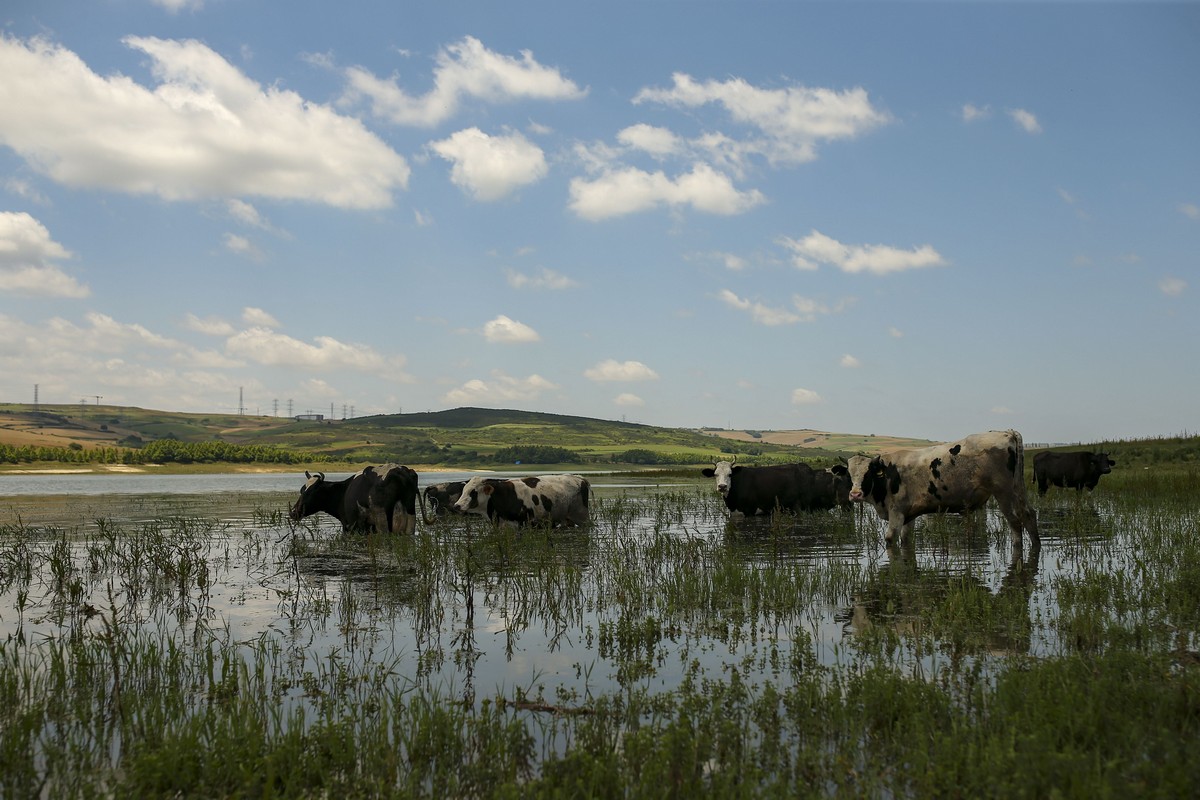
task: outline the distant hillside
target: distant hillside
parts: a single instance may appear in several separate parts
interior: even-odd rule
[[[756,442],[839,452],[872,452],[888,449],[922,447],[935,443],[929,440],[867,434],[830,433],[810,429],[790,430],[720,430],[704,429],[704,434],[741,442]]]
[[[783,431],[662,428],[640,424],[540,412],[465,407],[436,412],[374,416],[345,420],[307,420],[249,415],[181,413],[110,405],[57,405],[0,404],[0,463],[55,461],[119,464],[128,452],[136,453],[143,462],[175,453],[178,463],[233,462],[310,463],[378,463],[389,461],[428,466],[495,467],[503,464],[689,466],[736,454],[740,463],[778,463],[800,459],[817,464],[855,453],[929,445],[929,441],[872,434],[831,433],[807,429]],[[1107,449],[1122,467],[1200,463],[1200,437],[1185,435],[1072,446],[1065,449]]]
[[[674,465],[704,463],[734,453],[744,462],[781,462],[797,458],[797,444],[765,438],[715,437],[714,432],[678,429],[566,415],[505,409],[459,408],[436,412],[372,416],[345,420],[308,420],[244,415],[183,413],[104,405],[31,406],[22,404],[0,404],[0,445],[93,450],[104,448],[139,448],[159,440],[286,448],[318,459],[364,463],[391,460],[414,464],[473,466],[546,458],[535,463]],[[803,456],[806,460],[834,459],[837,453],[805,442]],[[854,450],[866,449],[855,440]]]

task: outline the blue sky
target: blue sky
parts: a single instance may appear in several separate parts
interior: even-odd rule
[[[119,0],[87,3],[17,0],[0,13],[0,401],[56,403],[100,402],[184,411],[261,413],[391,414],[471,405],[548,411],[669,426],[823,430],[952,439],[980,430],[1015,427],[1032,443],[1196,432],[1200,373],[1200,4],[669,2],[436,3]]]

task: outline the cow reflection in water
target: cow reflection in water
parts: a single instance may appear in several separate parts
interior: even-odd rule
[[[1081,543],[1101,540],[1113,537],[1116,533],[1112,516],[1108,514],[1102,514],[1095,508],[1089,505],[1081,505],[1076,496],[1069,496],[1063,505],[1043,503],[1039,511],[1039,524],[1043,526],[1043,534],[1051,542]]]
[[[1032,630],[1029,602],[1036,584],[1041,546],[1035,543],[1027,552],[1018,544],[1012,545],[1009,563],[998,589],[994,593],[979,576],[978,571],[964,566],[961,570],[919,565],[913,547],[887,547],[888,561],[873,572],[852,600],[852,604],[836,615],[846,630],[858,637],[869,637],[874,629],[885,628],[885,634],[907,638],[931,638],[953,657],[970,654],[1026,654],[1031,648]]]

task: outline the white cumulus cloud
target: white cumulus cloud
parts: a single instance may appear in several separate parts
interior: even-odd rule
[[[621,407],[642,407],[646,404],[641,397],[631,393],[622,393],[614,398],[614,404]]]
[[[732,308],[749,313],[754,321],[762,325],[773,326],[815,321],[818,316],[840,313],[855,302],[853,298],[843,300],[833,306],[795,293],[791,299],[791,308],[770,306],[741,297],[730,290],[724,289],[718,293],[718,298]]]
[[[585,370],[584,375],[592,381],[601,382],[611,382],[656,380],[660,377],[655,371],[640,361],[630,360],[619,362],[614,359],[606,359]]]
[[[488,341],[496,343],[523,343],[540,341],[540,336],[536,331],[527,325],[504,315],[500,315],[483,325],[483,335]]]
[[[1042,128],[1036,116],[1027,110],[1023,109],[1012,109],[1008,111],[1010,116],[1023,131],[1032,134],[1037,134],[1042,132]]]
[[[253,261],[261,261],[264,257],[262,251],[250,240],[246,237],[231,233],[225,233],[223,240],[225,248],[230,252],[247,258]]]
[[[891,116],[873,106],[865,89],[857,88],[841,91],[796,85],[782,88],[764,88],[755,86],[740,78],[700,81],[681,71],[672,76],[673,84],[668,88],[644,88],[633,99],[634,104],[653,102],[681,108],[694,108],[712,103],[721,106],[734,122],[757,129],[761,138],[748,147],[763,153],[773,162],[796,163],[815,159],[814,144],[819,141],[851,138],[889,122]],[[709,141],[716,150],[731,145],[724,136]]]
[[[940,254],[929,244],[909,249],[904,249],[883,245],[846,245],[814,229],[808,236],[798,240],[781,236],[777,241],[792,252],[792,264],[798,269],[815,270],[822,263],[830,264],[848,273],[868,272],[874,274],[883,274],[927,267],[940,266],[946,263]]]
[[[618,132],[617,137],[618,142],[627,147],[644,152],[652,156],[661,158],[678,153],[684,146],[681,138],[668,129],[661,127],[644,124],[638,124],[626,128]]]
[[[455,133],[446,139],[430,143],[430,148],[442,158],[452,163],[451,181],[477,200],[490,201],[501,199],[519,188],[542,179],[548,173],[548,166],[542,150],[519,133],[502,136],[490,136],[476,128],[469,128]]]
[[[717,296],[730,307],[749,313],[754,322],[767,326],[775,326],[800,322],[803,317],[785,308],[770,307],[758,302],[740,297],[730,290],[724,288]]]
[[[650,210],[663,205],[674,208],[689,207],[702,212],[726,216],[743,213],[763,203],[765,199],[759,190],[739,191],[728,176],[703,163],[696,163],[690,172],[671,178],[661,171],[649,172],[631,167],[606,171],[594,179],[576,177],[570,183],[570,208],[581,218],[594,221]]]
[[[792,405],[811,405],[823,402],[821,396],[816,392],[812,390],[804,388],[797,388],[792,391],[791,398]]]
[[[247,325],[257,327],[276,328],[280,327],[280,323],[270,314],[261,308],[253,307],[244,307],[242,313],[242,319]]]
[[[839,362],[842,367],[849,368],[857,368],[861,366],[861,360],[850,354],[844,354],[841,358]]]
[[[64,272],[55,262],[68,259],[73,255],[65,247],[52,239],[48,230],[43,224],[26,212],[0,212],[0,292],[25,295],[43,295],[71,298],[83,298],[90,294],[89,288]]]
[[[184,327],[195,332],[211,336],[227,337],[234,334],[236,330],[233,325],[226,321],[216,317],[200,318],[189,312],[184,319]]]
[[[263,365],[311,368],[316,369],[347,369],[396,377],[400,375],[384,357],[367,345],[341,342],[329,336],[316,336],[310,344],[266,327],[253,327],[228,337],[225,344],[226,352],[230,355]]]
[[[537,374],[533,374],[525,378],[515,378],[498,370],[492,372],[489,380],[477,379],[469,380],[461,386],[451,390],[444,395],[443,401],[453,404],[491,404],[534,400],[544,392],[557,389],[557,385]]]
[[[540,65],[529,51],[522,51],[519,59],[488,50],[478,39],[469,36],[442,49],[436,57],[433,88],[423,95],[413,96],[402,88],[396,78],[382,79],[362,67],[352,67],[346,71],[348,86],[343,102],[353,102],[361,97],[369,100],[374,114],[400,125],[431,127],[438,125],[456,114],[464,97],[497,103],[523,99],[550,100],[576,100],[588,94],[556,69]]]
[[[968,103],[962,106],[961,114],[963,121],[968,123],[988,118],[991,114],[991,110],[989,106],[983,106],[981,107]]]
[[[99,76],[75,53],[39,37],[26,41],[0,36],[0,109],[0,142],[16,151],[33,168],[66,186],[155,195],[170,200],[251,195],[271,198],[312,201],[345,208],[381,208],[391,206],[393,191],[407,187],[410,171],[407,162],[358,121],[278,87],[259,85],[202,42],[133,36],[124,38],[125,45],[148,56],[157,85],[149,88],[124,75]]]

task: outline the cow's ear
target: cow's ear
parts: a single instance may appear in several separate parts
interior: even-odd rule
[[[490,484],[482,484],[481,491],[486,495],[490,495],[494,492],[494,487]]]
[[[885,466],[883,459],[877,456],[873,458],[870,464],[870,470],[876,474],[883,474]]]
[[[312,476],[311,475],[309,471],[305,471],[305,475],[306,479],[311,479]]]
[[[700,473],[705,477],[710,477],[710,478],[715,476],[715,471],[711,468],[703,468]]]
[[[1109,466],[1115,466],[1117,462],[1109,457],[1108,462]]]
[[[845,465],[837,464],[829,468],[829,470],[832,474],[845,476],[849,475],[847,467]]]

